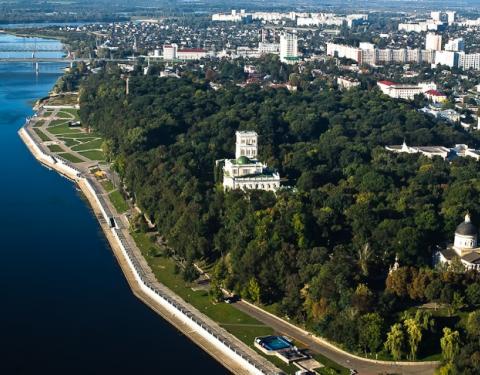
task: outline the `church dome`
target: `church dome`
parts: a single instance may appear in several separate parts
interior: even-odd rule
[[[455,234],[457,234],[465,236],[476,236],[478,231],[475,225],[471,223],[470,216],[467,214],[465,217],[465,221],[458,225],[456,229]]]
[[[248,157],[244,156],[240,156],[237,160],[237,164],[247,164],[251,163],[251,161]]]

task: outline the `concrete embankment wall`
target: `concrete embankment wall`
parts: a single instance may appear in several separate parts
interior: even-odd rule
[[[52,156],[49,152],[38,145],[31,134],[29,129],[24,127],[20,129],[19,134],[36,158],[45,165],[55,170],[61,174],[73,180],[77,180],[81,176],[81,172],[71,164],[65,159],[58,156]]]
[[[186,325],[251,374],[276,374],[282,372],[261,357],[256,358],[256,352],[248,353],[251,349],[238,342],[215,323],[210,320],[197,310],[176,296],[168,289],[152,279],[152,274],[148,266],[144,266],[139,258],[142,254],[138,254],[130,247],[121,230],[111,227],[113,237],[129,267],[141,291]],[[19,134],[33,154],[40,162],[71,179],[76,181],[87,197],[91,197],[108,224],[113,215],[100,192],[96,187],[94,183],[66,160],[50,155],[48,151],[41,148],[26,126],[19,130]]]
[[[238,348],[232,345],[223,337],[212,329],[204,322],[184,307],[180,305],[174,300],[170,296],[155,285],[151,285],[148,281],[144,280],[143,270],[138,263],[138,260],[129,248],[125,241],[120,238],[121,234],[118,229],[112,228],[112,233],[119,243],[122,251],[129,265],[134,271],[134,275],[143,292],[163,306],[167,310],[181,320],[181,321],[217,347],[220,350],[235,360],[241,363],[253,374],[265,374],[270,372],[261,369]]]

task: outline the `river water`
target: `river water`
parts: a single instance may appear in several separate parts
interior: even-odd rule
[[[90,208],[71,182],[41,166],[31,155],[17,135],[17,131],[31,113],[33,100],[46,95],[62,71],[62,65],[42,65],[38,77],[31,64],[0,63],[0,331],[0,374],[189,374],[226,374],[224,368],[133,296]],[[9,43],[13,46],[25,44],[23,39],[0,34],[0,43]],[[44,42],[56,46],[55,41]]]

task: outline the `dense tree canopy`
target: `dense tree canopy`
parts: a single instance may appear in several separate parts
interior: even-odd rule
[[[264,89],[254,84],[243,88],[227,85],[215,92],[204,80],[197,80],[135,76],[130,79],[130,95],[125,96],[125,82],[112,72],[91,76],[83,85],[81,92],[81,118],[83,123],[102,133],[106,138],[112,161],[138,205],[151,217],[176,253],[187,260],[205,259],[216,263],[215,281],[257,302],[276,303],[283,314],[308,324],[316,331],[352,349],[374,352],[383,349],[385,340],[394,356],[418,357],[422,352],[422,329],[416,320],[400,320],[397,314],[407,306],[432,301],[452,303],[456,292],[472,306],[480,305],[479,275],[431,269],[435,248],[452,239],[454,229],[468,210],[474,219],[480,218],[480,163],[465,157],[451,162],[414,155],[392,154],[383,148],[389,144],[435,145],[453,146],[457,143],[478,144],[476,135],[442,122],[435,122],[414,110],[409,104],[391,100],[376,91],[320,89],[313,84],[293,94],[283,89]],[[234,133],[237,129],[258,131],[260,158],[281,172],[286,188],[275,194],[258,191],[224,193],[215,160],[234,156]],[[397,254],[402,267],[386,276]]]

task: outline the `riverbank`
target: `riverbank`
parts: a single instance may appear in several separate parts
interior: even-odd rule
[[[181,277],[174,272],[175,266],[168,257],[160,256],[158,251],[152,249],[153,243],[148,241],[148,237],[139,233],[133,233],[131,238],[129,230],[124,230],[125,237],[130,239],[127,247],[132,247],[133,239],[140,250],[137,257],[148,264],[147,268],[154,271],[153,280],[168,288],[174,295],[182,298],[184,302],[192,306],[248,346],[252,344],[256,336],[280,334],[293,338],[299,347],[306,350],[319,362],[334,369],[339,373],[347,373],[347,369],[351,367],[366,373],[398,372],[406,374],[423,374],[432,373],[438,362],[387,362],[364,358],[345,352],[320,338],[315,337],[306,331],[268,313],[264,310],[243,301],[233,304],[212,304],[207,292],[202,292],[198,284],[186,285]],[[101,139],[95,132],[86,132],[74,127],[68,127],[68,121],[73,121],[79,117],[75,105],[51,106],[48,99],[39,104],[39,113],[25,129],[30,129],[37,147],[43,148],[44,152],[38,154],[41,159],[47,154],[47,165],[53,169],[51,157],[65,161],[85,176],[90,176],[94,192],[93,197],[102,197],[102,202],[93,201],[92,205],[97,205],[101,211],[99,216],[107,229],[107,238],[110,233],[108,223],[112,217],[119,226],[125,229],[130,227],[125,214],[129,210],[122,198],[122,206],[114,198],[114,192],[118,192],[110,180],[111,176],[106,165],[100,167],[96,161],[89,159],[83,150],[93,147],[98,149]],[[287,373],[292,373],[297,369],[274,361],[273,363]],[[132,286],[135,295],[149,305],[143,294],[139,295]],[[57,167],[57,172],[65,172],[61,162]],[[334,365],[324,358],[332,360],[341,366]],[[205,347],[199,344],[206,352],[210,352]],[[122,259],[117,257],[121,265]]]
[[[196,309],[182,300],[162,285],[157,282],[151,270],[141,255],[139,250],[131,238],[127,228],[122,228],[117,225],[121,220],[109,201],[108,196],[101,186],[89,174],[88,170],[77,168],[67,161],[52,154],[36,139],[37,135],[30,129],[32,123],[28,122],[19,132],[20,137],[37,160],[44,165],[54,170],[75,182],[80,188],[91,205],[134,294],[222,364],[235,374],[268,374],[281,373],[281,371]],[[111,228],[112,219],[116,224]]]

